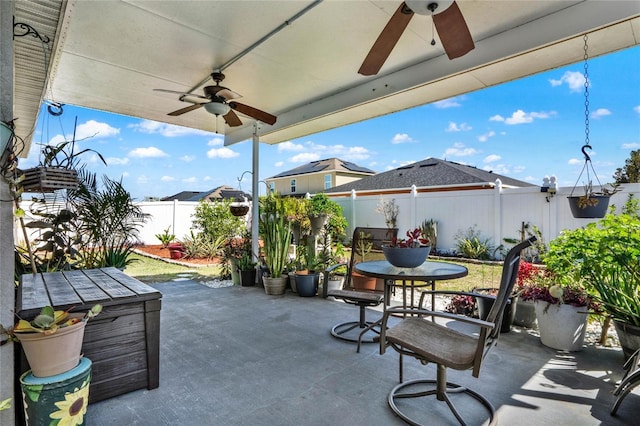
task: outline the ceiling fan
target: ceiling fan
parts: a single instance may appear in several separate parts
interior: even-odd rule
[[[430,0],[405,0],[391,17],[366,57],[358,72],[363,75],[373,75],[377,74],[400,38],[414,14],[431,15],[444,49],[450,60],[460,57],[473,50],[475,46],[464,17],[455,1],[447,0],[436,1]],[[435,46],[435,39],[430,43]]]
[[[179,94],[180,96],[179,100],[185,102],[193,104],[167,114],[170,116],[178,116],[204,106],[206,111],[217,116],[222,115],[225,121],[229,126],[234,127],[242,125],[242,122],[234,111],[234,110],[257,120],[271,125],[275,124],[277,117],[253,107],[233,101],[231,100],[241,98],[241,95],[219,84],[226,77],[223,73],[215,71],[211,74],[211,78],[216,82],[216,86],[207,86],[203,88],[204,96],[191,93],[186,93],[163,89],[153,89],[156,91]]]

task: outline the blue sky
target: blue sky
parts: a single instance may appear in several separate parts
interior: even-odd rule
[[[450,99],[274,145],[260,144],[260,180],[310,161],[333,157],[351,161],[379,172],[431,157],[463,163],[540,185],[545,175],[556,175],[560,186],[573,186],[585,163],[580,150],[585,141],[583,62]],[[75,116],[78,120],[77,136],[79,149],[90,148],[100,152],[107,161],[107,167],[98,162],[96,156],[84,155],[91,170],[115,179],[120,179],[135,199],[141,200],[148,196],[163,197],[185,190],[204,191],[223,185],[238,186],[238,179],[244,170],[251,170],[251,142],[224,147],[222,137],[217,134],[65,105],[63,114],[57,118],[41,111],[29,157],[21,160],[20,168],[38,165],[39,145],[71,138]],[[640,149],[640,46],[589,60],[591,156],[596,173],[603,184],[611,181],[616,168],[622,167],[632,150]],[[250,176],[247,172],[241,185],[243,190],[250,191]]]

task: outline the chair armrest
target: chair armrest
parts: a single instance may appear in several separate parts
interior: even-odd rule
[[[339,263],[341,264],[337,264],[327,267],[323,273],[323,284],[322,297],[326,299],[328,296],[327,291],[328,293],[328,282],[330,273],[340,267],[344,266],[348,266],[348,264],[346,263]]]
[[[419,303],[419,306],[423,306],[423,302],[426,295],[435,295],[439,294],[448,295],[459,295],[470,296],[475,298],[479,298],[487,300],[496,300],[496,296],[492,295],[485,294],[481,294],[473,292],[448,291],[443,290],[426,290],[422,292]],[[507,299],[507,304],[511,303],[511,299]]]

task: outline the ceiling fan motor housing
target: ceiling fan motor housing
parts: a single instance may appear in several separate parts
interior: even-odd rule
[[[440,13],[447,9],[453,4],[453,0],[442,0],[438,1],[422,0],[405,0],[406,5],[411,9],[414,13],[422,15],[428,15]]]

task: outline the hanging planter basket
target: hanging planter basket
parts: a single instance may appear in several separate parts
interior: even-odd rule
[[[78,187],[77,170],[55,167],[38,167],[29,169],[23,171],[24,179],[22,182],[24,192],[41,192],[45,193],[63,189],[75,189]]]
[[[230,205],[230,211],[233,216],[239,217],[244,216],[248,213],[249,209],[249,206],[245,205],[232,205],[234,204]]]
[[[603,218],[606,214],[608,210],[610,195],[591,195],[589,196],[569,196],[568,199],[572,214],[574,218]]]

